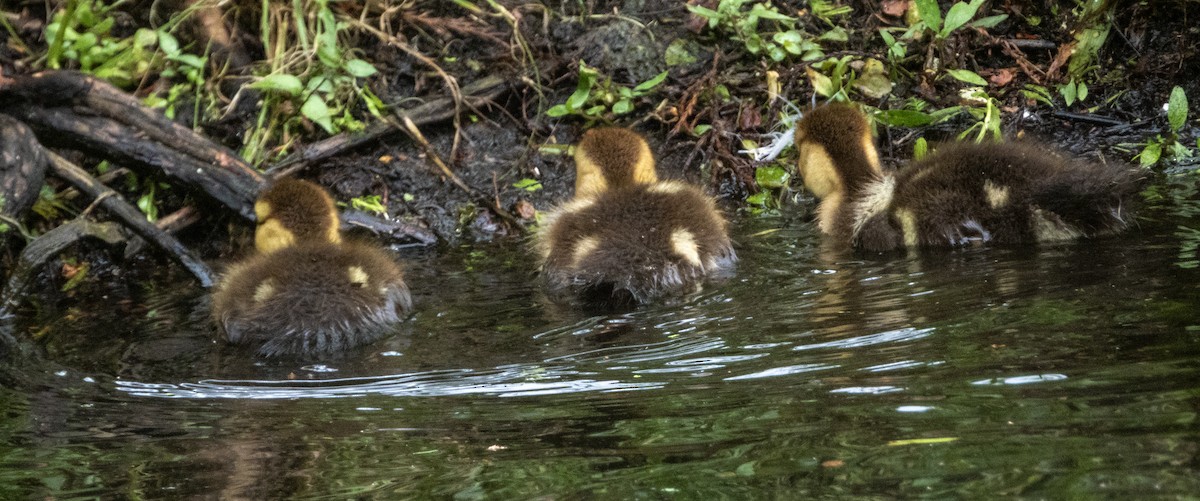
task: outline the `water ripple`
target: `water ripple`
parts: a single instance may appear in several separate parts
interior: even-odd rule
[[[215,398],[254,399],[341,398],[374,395],[406,397],[472,395],[482,394],[506,397],[586,392],[609,392],[654,389],[666,385],[660,382],[626,382],[618,380],[581,377],[596,375],[564,367],[546,367],[514,366],[481,373],[469,370],[447,370],[385,376],[344,378],[315,381],[229,380],[205,380],[195,383],[166,384],[119,380],[115,381],[116,389],[135,396],[165,398],[198,399]]]
[[[887,343],[895,343],[912,341],[929,336],[935,330],[931,328],[902,328],[883,332],[820,343],[796,346],[791,349],[796,351],[827,348],[855,348]]]

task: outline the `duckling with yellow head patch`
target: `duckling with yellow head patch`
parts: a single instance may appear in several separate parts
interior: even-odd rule
[[[847,104],[831,104],[811,110],[797,125],[795,137],[799,171],[807,188],[821,200],[817,210],[819,229],[836,241],[873,252],[918,247],[952,247],[978,243],[1017,244],[1058,241],[1116,233],[1126,228],[1133,217],[1128,210],[1143,181],[1142,172],[1125,165],[1087,164],[1065,158],[1049,146],[1020,142],[978,144],[962,143],[944,146],[924,159],[913,162],[894,173],[885,173],[880,166],[867,117]]]
[[[623,305],[644,303],[662,297],[696,290],[707,276],[729,271],[737,259],[727,232],[727,224],[712,198],[683,182],[658,180],[653,156],[644,138],[627,128],[606,127],[587,130],[575,150],[577,176],[575,198],[550,215],[538,238],[543,277],[552,293],[566,293],[592,304]]]
[[[391,334],[411,307],[411,299],[400,267],[383,248],[363,242],[343,241],[339,232],[338,214],[333,201],[322,187],[306,181],[282,178],[261,194],[255,206],[258,225],[255,236],[256,254],[231,267],[215,290],[213,297],[213,315],[225,339],[230,343],[256,346],[259,355],[315,358],[333,355]]]

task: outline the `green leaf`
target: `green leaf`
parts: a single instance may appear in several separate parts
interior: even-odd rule
[[[374,75],[379,71],[370,63],[361,59],[352,59],[346,62],[345,69],[349,74],[357,78],[365,78]]]
[[[758,167],[755,172],[755,179],[760,188],[776,189],[785,187],[790,179],[790,175],[785,169],[775,166]]]
[[[927,142],[925,138],[921,137],[922,138],[918,138],[914,144],[914,152],[913,159],[918,161],[923,159],[928,156],[929,151],[929,147]]]
[[[1144,167],[1150,167],[1156,164],[1161,157],[1162,149],[1161,143],[1157,142],[1152,142],[1147,145],[1137,157],[1140,163]]]
[[[1077,89],[1075,80],[1073,79],[1066,84],[1062,85],[1059,89],[1060,94],[1063,96],[1065,104],[1069,106],[1073,105],[1077,98]]]
[[[711,130],[712,126],[708,124],[701,124],[696,126],[692,130],[692,135],[699,137],[703,135],[710,130]],[[1197,140],[1200,141],[1200,139]],[[1200,144],[1200,142],[1197,143]]]
[[[880,112],[876,115],[876,119],[880,122],[890,126],[909,127],[918,127],[927,125],[933,123],[933,117],[928,114],[918,111],[897,109],[899,110],[885,110]]]
[[[937,0],[915,0],[915,4],[917,8],[921,20],[932,32],[940,33],[942,25],[941,12]]]
[[[804,49],[802,45],[804,41],[803,34],[795,30],[776,33],[773,37],[774,42],[782,46],[784,50],[795,55],[799,55],[803,53]]]
[[[158,43],[163,52],[169,56],[174,56],[180,54],[179,44],[177,39],[172,34],[161,30],[157,32]]]
[[[994,27],[1008,18],[1007,14],[998,15],[985,17],[968,24],[968,26],[974,27],[985,28],[985,29]]]
[[[1180,86],[1175,86],[1170,95],[1167,108],[1168,117],[1172,132],[1177,132],[1185,125],[1188,114],[1188,100],[1184,90]]]
[[[279,92],[294,96],[302,92],[305,87],[299,78],[293,75],[285,74],[273,74],[265,77],[250,85],[251,88]]]
[[[513,184],[513,187],[524,190],[528,192],[535,192],[542,189],[543,186],[538,180],[529,178],[525,178]]]
[[[973,0],[968,4],[960,1],[954,4],[949,10],[946,15],[943,28],[939,32],[939,38],[945,38],[972,19],[975,15],[982,4],[984,0]]]
[[[307,118],[320,126],[327,132],[332,134],[335,133],[330,110],[324,99],[319,94],[311,94],[301,108],[301,113]]]
[[[564,116],[570,114],[570,110],[563,104],[553,106],[546,110],[545,114],[550,117],[554,117],[555,118]]]
[[[947,69],[947,74],[956,79],[970,84],[982,86],[987,86],[988,82],[975,72],[969,70],[957,69]]]
[[[832,80],[828,77],[809,66],[805,68],[811,84],[815,92],[825,97],[831,97],[837,90],[834,86]]]
[[[763,207],[767,206],[769,200],[767,191],[762,191],[750,196],[746,198],[746,203],[750,205],[762,206]]]
[[[664,71],[654,77],[636,86],[633,90],[638,93],[644,93],[654,88],[663,82],[668,75],[668,71]]]
[[[665,61],[668,66],[674,66],[693,63],[697,61],[696,56],[689,51],[687,47],[689,41],[683,38],[678,38],[667,47],[664,57]]]
[[[182,54],[175,56],[169,56],[170,60],[178,62],[186,66],[194,68],[203,68],[205,64],[205,59],[192,54]]]
[[[356,197],[351,199],[351,207],[357,210],[368,211],[377,214],[386,214],[387,210],[383,204],[380,195],[365,195],[367,196]]]
[[[816,38],[821,41],[840,42],[848,42],[848,32],[843,28],[839,26],[826,31]]]
[[[632,111],[634,107],[632,103],[629,99],[622,99],[613,104],[612,108],[612,112],[617,115],[621,115]]]

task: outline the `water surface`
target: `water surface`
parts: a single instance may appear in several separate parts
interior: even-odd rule
[[[589,316],[541,298],[525,248],[511,243],[405,255],[418,309],[399,335],[325,364],[265,362],[214,342],[204,294],[188,282],[140,284],[133,304],[110,305],[104,298],[83,298],[16,319],[16,334],[40,333],[44,357],[6,370],[0,403],[0,498],[73,497],[330,498],[579,499],[680,498],[687,499],[869,496],[1188,497],[1200,492],[1196,414],[1200,406],[1200,325],[1194,240],[1170,214],[1120,238],[1027,249],[983,249],[874,257],[840,255],[822,247],[811,224],[784,218],[743,219],[737,224],[741,263],[737,277],[680,301],[623,314]]]

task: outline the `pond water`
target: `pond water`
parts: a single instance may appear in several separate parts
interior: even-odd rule
[[[742,218],[736,222],[741,261],[738,276],[676,303],[598,317],[553,305],[540,296],[526,249],[515,243],[404,253],[418,310],[400,335],[323,365],[262,362],[241,351],[213,343],[204,294],[189,282],[142,284],[133,304],[112,305],[92,297],[15,320],[17,334],[40,333],[44,356],[0,372],[0,498],[364,498],[549,499],[880,497],[1188,497],[1200,492],[1197,415],[1200,410],[1200,272],[1194,267],[1196,237],[1177,226],[1189,222],[1161,210],[1149,212],[1138,229],[1118,238],[1030,249],[983,249],[873,257],[839,255],[821,246],[814,227],[800,218]]]

